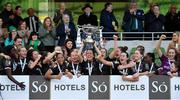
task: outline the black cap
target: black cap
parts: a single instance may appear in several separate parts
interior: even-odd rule
[[[89,5],[91,4],[87,4],[81,9],[84,10],[84,9],[90,7],[88,8],[92,9],[94,8]]]

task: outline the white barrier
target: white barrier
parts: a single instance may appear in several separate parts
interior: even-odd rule
[[[171,80],[171,99],[175,100],[179,100],[180,98],[180,78],[178,77],[173,77]]]
[[[78,78],[74,76],[73,79],[70,79],[64,76],[60,79],[62,80],[57,80],[55,79],[51,80],[51,90],[54,90],[52,91],[51,92],[51,99],[60,100],[67,100],[65,99],[72,100],[88,100],[88,76],[83,76]]]
[[[54,79],[50,81],[50,84],[47,91],[50,91],[48,95],[50,100],[87,100],[91,97],[89,97],[92,92],[92,91],[100,89],[104,91],[101,92],[108,92],[109,94],[109,99],[112,100],[120,100],[118,99],[127,100],[131,99],[136,100],[148,100],[150,95],[149,95],[151,91],[164,89],[161,87],[163,78],[160,83],[159,85],[158,82],[150,82],[150,78],[146,76],[142,76],[140,77],[138,82],[131,82],[123,81],[121,76],[107,76],[103,77],[101,76],[102,81],[96,82],[99,80],[94,80],[94,76],[93,78],[88,76],[82,76],[78,78],[74,76],[72,80],[68,78],[63,76],[60,80],[56,80]],[[38,82],[29,79],[33,79],[33,76],[13,76],[19,81],[24,81],[26,86],[25,90],[20,89],[19,87],[10,81],[7,77],[8,76],[0,76],[0,84],[1,82],[0,90],[2,94],[3,99],[6,100],[27,100],[33,97],[30,97],[31,92],[29,91],[36,90],[40,90],[43,92],[37,92],[39,96],[43,93],[46,92],[44,87],[46,87],[49,85],[43,84],[47,86],[39,87],[42,86],[43,81],[41,76],[41,81],[39,85],[37,84]],[[174,100],[179,100],[180,96],[180,77],[176,77],[172,78],[168,78],[168,82],[167,80],[162,84],[165,86],[170,90],[170,98]],[[104,85],[108,85],[106,84],[102,84],[103,82],[102,80],[109,80],[109,86],[105,86]],[[98,78],[100,76],[95,76],[96,79],[96,77]],[[150,85],[152,86],[150,91]],[[102,85],[106,88],[101,87]],[[171,83],[169,84],[171,85],[167,84],[166,83]],[[93,82],[94,82],[93,86],[92,83]],[[92,87],[88,87],[91,86],[92,85]],[[31,87],[33,88],[28,88]]]
[[[136,40],[132,41],[118,41],[118,46],[127,46],[128,47],[128,51],[129,53],[131,49],[138,46],[139,45],[141,45],[145,47],[145,53],[150,52],[152,52],[155,48],[157,41],[141,41]],[[106,45],[105,43],[105,47],[108,51],[109,48],[113,48],[114,46],[113,47],[114,42],[112,41],[107,41]],[[163,41],[161,45],[161,47],[164,47],[165,49],[166,50],[170,42],[171,41]]]
[[[20,87],[9,80],[7,76],[0,76],[0,84],[1,84],[0,88],[2,96],[4,100],[28,100],[29,98],[29,76],[14,76],[14,78],[21,82],[24,82],[25,86],[26,85],[25,89],[21,89]]]
[[[140,77],[139,81],[137,82],[130,82],[124,81],[122,80],[122,76],[111,76],[110,78],[111,82],[110,80],[111,84],[111,90],[110,88],[111,92],[110,91],[111,95],[111,99],[114,100],[118,100],[119,98],[123,100],[133,99],[137,99],[141,100],[141,99],[145,100],[149,98],[149,78],[145,76]]]

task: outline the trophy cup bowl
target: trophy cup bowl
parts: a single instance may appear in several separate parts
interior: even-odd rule
[[[94,42],[94,40],[92,38],[93,34],[96,33],[97,30],[98,32],[98,28],[96,26],[88,25],[83,25],[83,31],[86,35],[87,36],[84,42],[87,44],[93,44]]]
[[[84,42],[86,43],[90,43],[91,44],[92,43],[93,45],[94,41],[92,38],[92,34],[94,33],[87,33],[87,37]]]
[[[86,49],[91,48],[89,49],[93,48],[94,44],[95,41],[99,43],[99,40],[97,39],[98,37],[97,38],[97,33],[101,33],[99,34],[100,36],[100,41],[102,41],[101,36],[102,38],[102,31],[103,27],[94,26],[89,24],[85,25],[80,25],[82,26],[78,25],[78,35],[77,42],[76,42],[79,48],[81,42],[83,41],[85,45],[84,49],[85,47]],[[82,31],[82,35],[81,33]]]

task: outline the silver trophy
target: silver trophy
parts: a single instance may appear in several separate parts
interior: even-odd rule
[[[78,34],[76,45],[77,43],[77,47],[80,47],[80,43],[83,41],[85,42],[83,43],[87,46],[90,46],[87,48],[93,48],[93,43],[94,45],[95,39],[93,38],[97,38],[97,33],[99,33],[99,38],[98,42],[101,43],[102,43],[102,31],[103,27],[94,26],[87,24],[89,25],[86,25],[78,26]],[[83,33],[84,36],[82,36]]]

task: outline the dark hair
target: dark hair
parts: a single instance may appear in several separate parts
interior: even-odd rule
[[[175,57],[175,61],[180,62],[180,53],[176,53]]]
[[[74,46],[73,41],[72,39],[66,39],[64,43],[65,48],[68,48],[66,46],[67,42],[71,41],[73,45],[72,48],[73,50]]]
[[[22,7],[19,5],[15,7],[15,10],[17,10]]]
[[[108,54],[108,52],[106,48],[101,48],[100,50],[104,49],[106,54],[105,56],[109,55]]]
[[[34,13],[34,9],[33,8],[29,8],[28,7],[27,12],[29,15],[29,11],[32,10],[33,10]]]
[[[146,54],[148,56],[152,58],[152,62],[155,62],[155,57],[154,53],[150,53],[150,52]]]
[[[180,68],[180,53],[177,53],[175,56],[175,63],[174,63],[176,68],[179,70]]]
[[[144,46],[140,45],[138,45],[136,49],[141,52],[139,53],[142,55],[144,55],[145,50]],[[140,49],[137,49],[138,48]]]
[[[32,49],[30,50],[28,50],[27,54],[27,58],[28,60],[32,60],[33,58],[32,57],[32,53],[36,50]]]
[[[32,36],[35,35],[39,36],[38,35],[37,32],[34,31],[32,32],[31,33],[28,40],[28,44],[30,44],[31,39],[32,41]],[[38,39],[39,39],[39,38],[38,37]]]
[[[74,43],[72,39],[66,39],[64,43],[64,46],[67,52],[67,54],[69,57],[71,53],[75,47],[74,48]],[[67,48],[66,43],[67,45],[67,41],[68,42],[71,41],[72,43],[72,48],[71,49]]]
[[[108,6],[113,4],[111,2],[107,2],[104,6],[104,10],[107,9]]]
[[[35,35],[39,36],[38,35],[37,32],[33,31],[33,33],[32,31],[29,37],[30,40],[32,40],[32,36]]]
[[[12,45],[11,45],[4,47],[3,51],[4,53],[4,54],[8,55],[13,59],[17,59],[17,56],[16,55],[18,54],[18,50]]]
[[[18,24],[18,29],[20,30],[21,25],[25,22],[26,24],[26,21],[24,20],[20,20]],[[27,24],[26,27],[27,29]]]
[[[23,39],[21,37],[17,35],[14,40],[15,41],[18,39]]]
[[[28,50],[27,55],[27,60],[31,60],[34,61],[33,58],[33,52],[37,51],[33,49],[30,50]],[[43,58],[44,60],[46,53],[42,53],[42,56],[40,60],[42,61]],[[38,50],[37,52],[39,53]]]
[[[126,52],[128,49],[128,47],[126,46],[122,47],[121,45],[120,47],[118,47],[122,52]]]
[[[128,58],[129,58],[129,54],[127,52],[123,52],[121,53],[125,53],[127,57]]]
[[[95,56],[95,50],[93,49],[86,49],[86,54],[88,50],[89,51],[92,51],[94,56]]]

